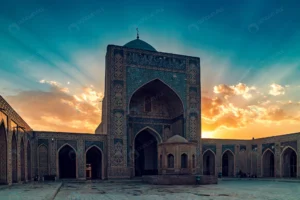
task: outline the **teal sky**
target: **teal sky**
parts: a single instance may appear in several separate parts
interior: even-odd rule
[[[214,86],[225,84],[229,86],[241,83],[258,88],[267,94],[271,84],[275,83],[285,88],[285,95],[281,96],[280,101],[293,101],[298,102],[300,98],[300,90],[296,90],[300,85],[300,64],[299,60],[300,44],[300,21],[299,2],[291,0],[272,1],[252,0],[230,0],[226,1],[206,0],[182,1],[161,0],[143,1],[130,0],[92,1],[68,1],[16,1],[12,0],[1,4],[0,11],[0,94],[8,99],[25,92],[35,91],[48,92],[52,88],[47,84],[42,84],[41,80],[54,81],[69,89],[73,95],[80,93],[81,88],[92,86],[97,93],[103,92],[104,84],[104,71],[106,47],[109,44],[122,45],[136,38],[136,26],[140,32],[140,38],[150,44],[159,51],[201,57],[202,89],[203,95],[211,96],[215,95]]]

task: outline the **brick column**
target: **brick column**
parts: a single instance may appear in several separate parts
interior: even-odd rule
[[[11,185],[12,183],[12,132],[8,131],[7,142],[7,181],[8,185]]]
[[[251,174],[251,159],[252,145],[251,144],[247,144],[246,146],[246,150],[247,162],[247,175],[248,173]]]
[[[198,154],[196,158],[197,158],[199,159],[198,164],[199,167],[198,168],[197,174],[199,174],[203,175],[203,158],[202,145],[202,141],[199,141],[199,148],[198,148],[196,153]]]
[[[24,168],[25,172],[24,174],[25,178],[25,182],[28,182],[28,177],[27,173],[28,175],[27,164],[27,145],[28,147],[27,142],[28,141],[26,136],[22,137],[24,138],[24,166],[25,164]]]
[[[79,179],[83,179],[87,178],[84,176],[86,176],[85,171],[85,165],[84,161],[85,153],[84,140],[80,139],[78,142],[78,150],[77,155],[78,163],[77,161],[78,173],[77,178]]]
[[[32,176],[33,178],[38,175],[38,152],[37,154],[38,150],[38,139],[35,137],[31,144],[33,145],[31,145],[32,149],[31,147],[32,155],[31,153],[32,157]]]
[[[21,139],[20,134],[19,132],[17,137],[16,135],[17,141],[17,182],[21,182]]]
[[[262,144],[258,144],[257,151],[257,177],[261,177],[262,176],[261,171],[262,161],[261,157],[262,159]]]
[[[53,142],[51,137],[48,141],[49,145],[49,149],[48,153],[50,154],[50,173],[51,175],[55,175],[57,171],[56,166],[56,159],[57,161],[56,154],[57,142],[55,139]]]
[[[275,167],[274,172],[275,174],[273,175],[277,178],[280,178],[281,176],[281,157],[280,159],[281,153],[281,149],[280,145],[281,146],[280,142],[276,142],[275,144],[275,148],[274,163],[274,169]]]
[[[215,161],[215,165],[217,172],[216,174],[218,175],[219,172],[222,172],[222,144],[216,144],[216,154]]]
[[[297,142],[297,177],[300,178],[300,139],[298,139]]]
[[[237,172],[238,173],[240,169],[239,162],[239,145],[235,145],[235,165],[234,170],[235,168],[234,172],[234,176],[236,176]]]

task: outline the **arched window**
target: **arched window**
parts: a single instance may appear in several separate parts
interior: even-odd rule
[[[160,155],[160,161],[159,159],[160,164],[160,168],[162,168],[162,155]]]
[[[195,168],[196,166],[195,155],[193,153],[192,158],[192,167]]]
[[[181,168],[187,168],[188,158],[187,153],[186,155],[185,153],[181,155]]]
[[[145,105],[144,103],[145,112],[151,112],[152,108],[151,102],[151,98],[152,97],[149,96],[145,97],[145,103],[144,101]]]
[[[174,156],[171,154],[169,154],[168,157],[167,161],[168,159],[168,168],[174,168]]]

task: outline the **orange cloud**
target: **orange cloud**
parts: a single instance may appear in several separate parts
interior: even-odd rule
[[[217,131],[221,129],[233,129],[246,128],[252,124],[261,123],[261,126],[274,123],[277,124],[280,122],[288,123],[292,123],[300,120],[300,112],[298,112],[300,106],[299,102],[294,102],[290,100],[286,101],[273,101],[269,99],[261,101],[245,101],[251,96],[251,91],[255,91],[259,96],[255,99],[263,98],[263,93],[258,92],[255,87],[249,87],[242,83],[240,83],[234,86],[230,86],[223,84],[213,87],[214,93],[218,95],[217,97],[202,97],[202,127],[203,131]],[[273,84],[272,91],[272,95],[284,94],[284,88],[279,85]],[[237,101],[234,97],[238,96],[243,96],[244,98]]]
[[[246,99],[248,99],[252,97],[252,96],[251,92],[256,90],[256,88],[252,86],[252,87],[247,86],[247,85],[242,83],[238,83],[237,85],[230,86],[223,84],[217,85],[219,86],[214,86],[214,93],[218,94],[222,94],[226,98],[231,97],[229,96],[239,95],[243,96]]]
[[[61,84],[54,81],[47,81],[43,80],[39,82],[45,84],[49,84],[50,90],[46,92],[44,91],[24,91],[12,96],[7,96],[6,99],[11,105],[32,127],[35,130],[63,131],[68,132],[87,132],[94,133],[94,131],[100,122],[101,111],[100,106],[100,101],[102,97],[102,94],[95,91],[93,87],[88,87],[82,88],[82,92],[78,94],[71,94],[69,88],[62,87]],[[83,97],[82,99],[76,98],[76,95]]]

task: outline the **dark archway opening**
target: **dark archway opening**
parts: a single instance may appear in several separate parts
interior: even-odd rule
[[[268,150],[264,153],[263,160],[263,176],[266,177],[274,177],[274,155],[272,151]]]
[[[31,146],[29,140],[27,143],[27,178],[30,182],[31,178]]]
[[[69,145],[65,145],[59,152],[59,172],[60,178],[76,178],[76,153]]]
[[[234,157],[232,153],[230,151],[226,151],[223,155],[222,158],[222,176],[227,177],[233,177],[234,175]]]
[[[288,148],[284,151],[283,155],[283,159],[282,165],[283,171],[283,177],[293,177],[293,178],[297,177],[297,155],[296,153],[293,149],[289,148]]]
[[[134,145],[135,153],[135,176],[152,175],[157,175],[158,173],[158,161],[157,156],[158,158],[157,151],[157,141],[155,137],[147,130],[144,130],[137,135],[135,139]]]
[[[102,155],[101,151],[97,148],[95,147],[93,147],[89,149],[86,154],[86,165],[90,165],[91,167],[91,179],[101,179],[102,177]]]
[[[0,184],[7,184],[7,145],[6,132],[4,123],[1,123],[0,126]]]
[[[18,182],[17,175],[17,143],[15,133],[13,133],[12,140],[12,148],[11,152],[12,158],[12,181],[13,183],[17,183]]]
[[[181,157],[181,168],[188,168],[188,158],[187,154],[182,154]]]
[[[215,175],[215,155],[209,150],[207,151],[203,154],[203,174],[206,175]]]

